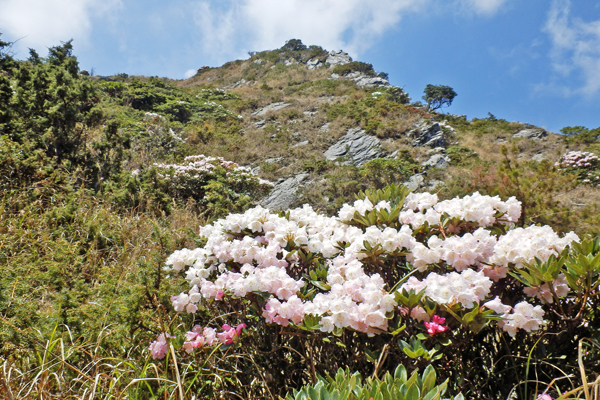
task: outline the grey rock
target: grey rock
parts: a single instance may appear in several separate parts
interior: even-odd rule
[[[330,122],[326,123],[319,128],[319,131],[324,132],[325,132],[329,131],[329,127],[330,123],[328,123]]]
[[[282,161],[284,159],[281,157],[278,157],[274,158],[269,158],[265,160],[265,163],[271,164],[272,163],[278,163]]]
[[[389,87],[393,86],[389,83],[389,81],[383,78],[379,77],[360,76],[359,78],[354,79],[354,80],[359,87]]]
[[[316,111],[304,111],[303,114],[308,117],[310,118],[314,116],[319,112]]]
[[[299,63],[296,60],[292,59],[289,59],[285,60],[285,66],[289,66],[296,65]]]
[[[260,120],[254,123],[255,125],[255,127],[260,128],[264,128],[265,123],[266,125],[266,121],[267,120],[263,119],[261,120]]]
[[[513,135],[513,138],[526,138],[536,140],[540,140],[548,136],[548,132],[545,130],[541,128],[527,128],[529,129],[524,129],[518,132]]]
[[[428,160],[421,163],[422,166],[426,168],[432,168],[446,169],[451,161],[451,158],[446,155],[437,153],[439,154],[433,154]]]
[[[416,174],[411,176],[408,181],[403,183],[403,185],[412,191],[415,191],[419,189],[425,189],[430,192],[433,191],[440,186],[444,184],[444,182],[439,180],[434,180],[426,181],[424,174]]]
[[[307,66],[309,70],[312,70],[317,68],[322,65],[321,61],[317,59],[311,59],[307,61]]]
[[[340,75],[336,73],[332,73],[330,76],[330,78],[335,80],[340,78]]]
[[[415,191],[420,188],[424,186],[425,180],[424,176],[421,174],[416,174],[412,176],[411,176],[408,181],[403,183],[404,187],[405,186],[412,191]]]
[[[436,148],[428,149],[426,152],[426,154],[445,153],[445,148],[441,147],[434,147]]]
[[[293,148],[305,146],[309,144],[309,141],[307,140],[303,141],[302,141],[290,147],[292,147]]]
[[[413,129],[410,130],[407,134],[408,137],[413,139],[413,147],[429,146],[434,148],[437,147],[446,147],[446,137],[439,123],[432,123],[428,121],[422,121],[422,122],[415,124]]]
[[[337,65],[342,65],[350,63],[352,59],[348,54],[348,53],[341,51],[343,50],[337,50],[339,51],[332,50],[329,54],[325,62],[330,64],[330,68],[332,68]]]
[[[303,173],[284,180],[280,180],[273,188],[267,197],[260,201],[260,205],[270,210],[274,211],[283,210],[289,208],[291,204],[298,200],[300,197],[297,192],[303,186],[303,182],[308,178],[309,174]]]
[[[446,183],[440,180],[431,180],[428,182],[427,189],[430,193],[431,192],[443,185]]]
[[[254,60],[253,63],[256,64],[263,64],[264,61],[261,59],[256,59],[258,60]]]
[[[243,84],[245,84],[248,82],[244,79],[241,79],[241,80],[235,83],[231,86],[228,88],[232,89],[238,87]]]
[[[542,153],[539,153],[532,156],[532,160],[538,162],[540,162],[547,159],[546,155]]]
[[[361,166],[372,159],[381,158],[383,154],[380,147],[381,143],[376,137],[368,135],[364,131],[359,128],[350,128],[347,132],[340,140],[329,148],[323,155],[329,160],[335,160],[340,157],[345,157],[349,159],[349,162],[357,166]]]
[[[261,109],[251,114],[254,116],[261,116],[265,114],[270,111],[277,111],[287,107],[291,105],[290,103],[279,102],[277,103],[272,103]]]
[[[383,78],[378,76],[373,76],[375,77],[364,75],[357,71],[355,71],[350,73],[343,76],[345,78],[352,80],[360,87],[391,87],[392,85],[387,80]],[[332,76],[338,74],[332,74]]]

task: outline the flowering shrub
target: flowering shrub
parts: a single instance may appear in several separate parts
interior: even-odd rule
[[[201,155],[187,156],[181,164],[154,164],[159,171],[160,176],[170,181],[169,189],[173,197],[181,199],[194,199],[202,206],[210,209],[218,215],[228,212],[239,210],[251,202],[251,198],[266,194],[274,184],[261,179],[253,173],[246,167],[242,167],[232,161],[228,161],[220,157],[212,157]]]
[[[571,232],[561,237],[548,226],[514,227],[520,216],[520,204],[514,197],[507,200],[478,194],[442,201],[434,193],[409,194],[405,188],[392,186],[383,190],[362,192],[353,205],[343,205],[336,218],[321,215],[307,205],[278,215],[260,207],[253,208],[242,214],[232,214],[200,229],[203,247],[175,251],[165,262],[171,269],[185,273],[192,289],[171,299],[176,310],[194,313],[203,302],[234,302],[245,304],[267,323],[291,327],[321,335],[342,335],[344,331],[362,332],[371,337],[378,335],[412,335],[431,343],[473,339],[475,334],[500,330],[514,338],[521,332],[534,333],[557,323],[543,318],[560,313],[566,319],[583,319],[584,315],[573,311],[576,305],[586,308],[589,304],[582,300],[577,256],[568,262],[568,253],[590,254],[598,251]],[[586,267],[595,277],[585,285],[595,299],[600,263],[600,255],[595,265]],[[434,354],[424,350],[419,354]]]
[[[227,324],[223,324],[222,328],[222,332],[218,332],[214,328],[195,325],[192,330],[187,332],[183,335],[184,341],[181,347],[189,354],[198,349],[202,349],[206,347],[213,347],[218,345],[229,346],[238,342],[244,328],[246,328],[246,324],[242,323],[233,328]],[[163,332],[150,344],[149,349],[154,359],[163,359],[169,350],[169,340],[177,337]]]
[[[554,165],[561,169],[569,172],[573,172],[577,174],[580,181],[587,184],[594,185],[600,185],[600,158],[593,153],[589,152],[575,151],[570,151],[561,157],[561,159]]]

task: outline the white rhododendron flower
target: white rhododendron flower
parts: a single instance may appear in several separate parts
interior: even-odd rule
[[[401,207],[397,223],[390,226],[352,226],[355,213],[362,215],[372,210],[392,212],[391,202],[381,201],[376,204],[366,199],[342,206],[336,218],[317,213],[308,205],[291,210],[281,216],[261,207],[252,208],[241,214],[233,214],[200,228],[200,234],[205,240],[204,247],[176,250],[165,263],[176,272],[183,271],[192,289],[171,298],[175,311],[195,313],[202,299],[225,302],[229,298],[243,298],[254,292],[266,299],[262,313],[267,323],[301,325],[309,315],[319,323],[316,327],[325,333],[344,328],[374,335],[388,330],[389,318],[399,311],[394,292],[390,292],[397,280],[408,273],[405,264],[422,278],[411,276],[398,290],[421,291],[441,308],[458,306],[468,309],[484,306],[504,318],[497,324],[512,337],[520,329],[530,332],[543,326],[543,309],[527,302],[519,302],[513,307],[490,295],[495,282],[507,276],[508,268],[521,268],[537,258],[544,261],[580,239],[572,232],[560,237],[549,227],[512,228],[521,215],[520,203],[514,198],[503,201],[497,196],[474,195],[442,201],[433,193],[410,193]],[[525,289],[523,293],[546,304],[554,301],[549,284]],[[420,305],[404,311],[404,317],[428,323],[432,317]],[[308,253],[320,267],[320,285],[313,284],[314,275],[307,281],[308,271],[305,259]],[[567,296],[569,287],[561,274],[552,287],[558,297]],[[459,223],[460,228],[440,227],[444,215]],[[499,234],[498,226],[508,229],[507,234]],[[380,263],[373,261],[374,250]]]

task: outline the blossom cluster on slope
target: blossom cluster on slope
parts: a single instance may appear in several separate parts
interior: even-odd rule
[[[491,299],[491,287],[506,275],[508,268],[519,268],[538,259],[544,261],[578,239],[572,232],[560,238],[550,227],[513,228],[520,215],[520,204],[514,197],[502,202],[500,198],[476,194],[439,202],[435,194],[424,193],[406,195],[396,222],[388,226],[361,226],[353,220],[370,212],[390,212],[396,206],[388,201],[373,202],[367,198],[343,206],[337,218],[321,215],[307,205],[279,215],[257,206],[241,214],[232,214],[200,229],[200,234],[206,241],[202,248],[177,250],[166,261],[175,271],[184,271],[191,286],[190,291],[171,298],[177,311],[195,312],[202,299],[225,300],[229,297],[244,298],[251,292],[266,296],[262,314],[267,322],[286,326],[290,324],[302,325],[308,316],[318,321],[317,328],[324,332],[345,328],[373,335],[387,331],[390,318],[400,309],[395,295],[401,290],[418,292],[424,290],[425,296],[440,306],[449,308],[458,305],[466,310],[485,306],[503,319],[498,325],[513,337],[520,328],[528,332],[543,326],[543,310],[525,301],[514,305],[502,304],[499,298]],[[524,297],[549,302],[543,288],[524,291]],[[420,321],[431,321],[421,306],[413,308],[409,315]],[[422,278],[413,276],[393,292],[392,285],[412,270]],[[569,288],[563,285],[560,294],[565,296]],[[306,262],[311,255],[313,262]]]

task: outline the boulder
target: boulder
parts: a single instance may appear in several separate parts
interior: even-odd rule
[[[359,87],[392,87],[388,80],[377,76],[373,77],[363,75],[355,79],[353,79]]]
[[[305,173],[302,173],[279,182],[275,185],[268,196],[260,201],[260,205],[272,211],[286,210],[296,201],[300,198],[297,192],[303,186],[303,182],[308,178],[309,174]]]
[[[305,146],[309,144],[309,141],[307,140],[303,140],[305,141],[302,141],[290,147],[295,148]]]
[[[350,63],[352,59],[348,54],[348,53],[341,51],[343,50],[337,50],[339,51],[332,50],[329,54],[325,62],[329,64],[331,69],[332,68],[337,65],[342,65]]]
[[[403,185],[412,191],[415,191],[419,189],[423,188],[430,192],[432,192],[440,186],[442,186],[445,182],[438,180],[432,180],[426,181],[424,174],[416,174],[411,176],[408,181],[403,183]]]
[[[424,176],[421,174],[415,174],[410,177],[408,181],[403,183],[403,185],[412,191],[415,191],[424,186],[425,180]]]
[[[328,149],[323,155],[329,160],[335,160],[340,157],[345,157],[349,160],[348,162],[360,167],[372,159],[384,157],[380,147],[381,143],[376,137],[369,135],[363,130],[359,128],[350,128],[342,138]]]
[[[426,168],[433,168],[446,169],[451,161],[450,157],[446,155],[437,153],[439,154],[433,154],[428,160],[421,163],[422,166]]]
[[[512,136],[514,138],[526,138],[536,140],[540,140],[548,136],[548,132],[545,130],[541,128],[528,128],[519,131]]]
[[[317,59],[311,59],[307,61],[307,66],[309,70],[312,70],[317,68],[322,65],[321,61]]]
[[[539,153],[532,156],[532,160],[538,162],[540,162],[547,159],[546,155],[542,153]]]
[[[277,111],[287,107],[291,105],[290,103],[278,102],[279,103],[274,103],[270,104],[259,110],[251,114],[254,116],[261,116],[265,114],[270,111]]]
[[[352,80],[360,87],[390,87],[392,86],[389,81],[379,76],[372,76],[364,75],[358,71],[354,71],[343,76],[344,78]],[[331,74],[332,77],[338,74]]]
[[[433,123],[429,121],[422,121],[414,125],[414,128],[407,132],[407,137],[414,139],[413,144],[414,147],[429,146],[433,148],[438,147],[446,147],[446,139],[445,134],[439,122]]]

